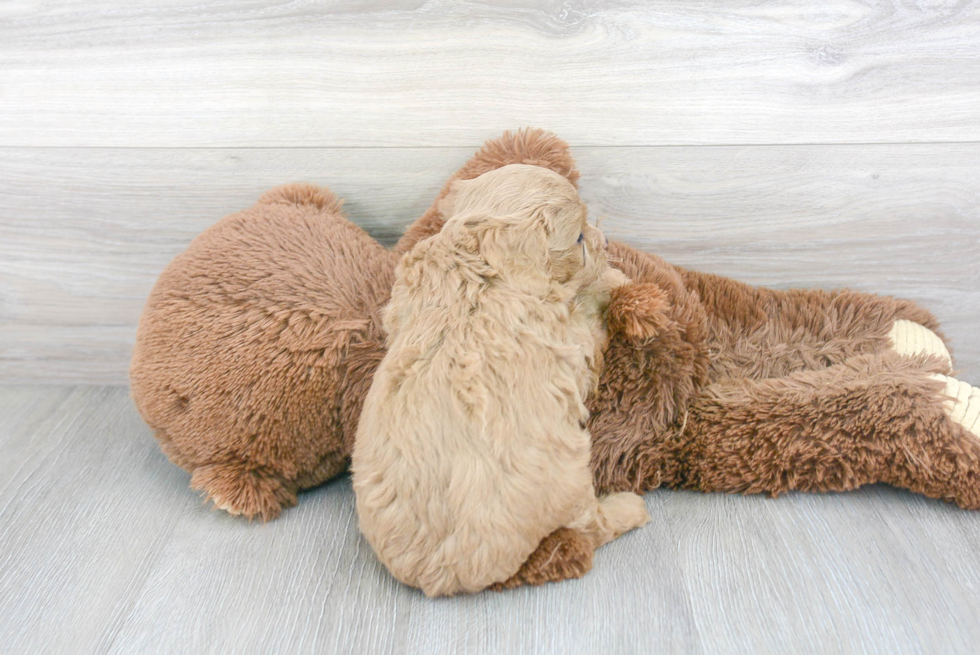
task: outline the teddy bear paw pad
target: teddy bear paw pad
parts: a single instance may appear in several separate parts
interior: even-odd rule
[[[947,366],[951,366],[951,357],[947,348],[941,339],[934,332],[918,323],[903,319],[895,321],[888,336],[892,348],[901,355],[912,356],[922,354],[934,355],[944,360]]]
[[[944,408],[952,420],[976,436],[980,439],[980,389],[958,379],[940,374],[934,374],[929,377],[938,381],[944,382],[946,386],[944,392],[948,397],[944,402]]]

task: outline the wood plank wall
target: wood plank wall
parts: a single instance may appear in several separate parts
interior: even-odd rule
[[[0,381],[124,384],[139,311],[158,273],[196,234],[222,216],[245,207],[272,185],[301,179],[329,186],[344,198],[350,217],[389,244],[424,210],[442,183],[484,140],[525,124],[551,128],[571,143],[582,173],[582,193],[611,235],[681,264],[774,287],[850,287],[913,298],[929,306],[945,324],[963,378],[980,384],[980,2],[895,2],[828,0],[819,3],[642,1],[434,2],[387,0],[300,2],[171,0],[164,2],[0,3]]]

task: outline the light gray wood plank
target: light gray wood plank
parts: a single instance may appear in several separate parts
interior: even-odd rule
[[[387,653],[444,652],[477,653],[523,652],[534,653],[648,652],[655,647],[671,652],[701,652],[682,583],[662,536],[651,541],[634,534],[603,550],[592,573],[583,580],[537,589],[429,601],[420,593],[397,583],[380,565],[358,532],[349,482],[345,479],[303,496],[300,506],[272,524],[260,526],[213,513],[183,518],[113,644],[112,653],[146,652],[166,643],[168,652],[270,651],[287,652]],[[659,554],[649,566],[641,565],[654,548]],[[651,528],[650,537],[661,532]]]
[[[70,387],[54,387],[43,392],[34,387],[11,387],[0,387],[0,447],[8,457],[0,461],[0,480],[7,480],[13,473],[13,468],[20,458],[15,449],[29,446],[28,440],[19,440],[15,443],[13,439],[15,435],[36,430],[39,424],[50,417],[70,394]]]
[[[233,652],[697,653],[969,653],[980,636],[980,514],[880,486],[831,495],[790,494],[777,499],[659,490],[646,495],[653,522],[599,550],[594,570],[581,581],[433,601],[393,581],[357,533],[350,481],[342,479],[301,495],[300,504],[269,524],[252,524],[207,509],[187,487],[188,476],[165,460],[122,388],[0,387],[0,489],[0,642],[8,652],[222,653]]]
[[[5,652],[96,652],[120,614],[131,604],[174,524],[175,516],[198,504],[191,496],[171,493],[187,480],[157,450],[130,402],[126,388],[86,388],[67,392],[59,388],[13,389],[0,386],[0,412],[5,413],[33,403],[38,410],[18,422],[0,424],[0,640]]]
[[[458,3],[393,0],[286,3],[175,0],[145,4],[104,0],[84,4],[5,2],[0,32],[0,146],[476,146],[489,133],[522,124],[548,125],[577,145],[617,145],[980,141],[980,2],[953,3],[824,1],[817,5],[751,1],[695,3],[674,0],[652,4],[641,0],[566,1],[540,0],[517,7],[511,2]]]
[[[978,385],[980,376],[980,144],[924,144],[920,145],[614,148],[574,148],[582,174],[581,192],[609,235],[682,265],[776,287],[850,287],[916,299],[936,313],[944,325],[963,377]],[[444,180],[472,154],[472,149],[70,149],[0,148],[0,378],[9,381],[124,383],[137,320],[156,276],[198,233],[224,215],[251,205],[264,190],[286,181],[305,180],[329,186],[342,197],[352,219],[389,244],[430,204]]]
[[[692,493],[672,493],[671,508],[685,575],[702,639],[716,652],[837,652],[896,653],[971,652],[979,636],[977,586],[980,581],[980,516],[888,487],[869,487],[853,493],[830,495],[794,494],[775,500],[759,496],[703,496]]]

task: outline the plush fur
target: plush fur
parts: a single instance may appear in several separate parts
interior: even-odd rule
[[[675,267],[656,256],[613,242],[608,259],[634,281],[633,290],[614,293],[609,309],[610,340],[596,393],[588,401],[596,492],[641,491],[663,485],[710,491],[780,494],[789,490],[837,491],[881,481],[978,510],[980,504],[980,391],[950,376],[953,368],[935,317],[912,302],[850,291],[770,290]],[[364,396],[384,349],[379,314],[393,282],[395,257],[343,219],[330,193],[306,186],[276,191],[253,208],[223,220],[201,235],[160,277],[141,320],[131,374],[134,400],[173,461],[193,472],[192,482],[233,512],[270,519],[295,500],[295,490],[321,482],[344,469]],[[531,129],[490,141],[452,179],[468,179],[512,162],[549,167],[574,183],[578,175],[566,144],[552,134]],[[592,562],[578,538],[557,530],[504,586],[580,576]],[[394,249],[402,254],[442,227],[441,199],[451,190],[448,182],[437,200]]]
[[[364,396],[384,352],[380,311],[389,298],[396,256],[342,216],[339,202],[329,191],[305,185],[291,185],[268,192],[254,207],[223,219],[203,233],[161,273],[141,317],[131,368],[131,390],[135,403],[171,460],[192,473],[191,485],[230,513],[269,520],[296,502],[296,490],[316,485],[345,470]]]
[[[641,496],[624,492],[598,500],[593,489],[585,396],[594,388],[606,339],[603,318],[612,287],[626,282],[621,273],[607,266],[604,236],[587,222],[587,212],[574,187],[561,174],[536,166],[508,165],[454,186],[453,214],[439,234],[416,244],[399,262],[390,302],[383,315],[388,348],[365,401],[352,456],[351,468],[361,531],[394,577],[433,596],[477,591],[512,578],[547,535],[563,527],[583,533],[595,548],[649,520]]]

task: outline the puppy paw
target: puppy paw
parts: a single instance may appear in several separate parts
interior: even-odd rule
[[[604,282],[611,290],[631,283],[631,280],[619,269],[612,267],[607,268],[602,277]]]
[[[642,340],[652,338],[663,332],[670,325],[671,320],[667,315],[669,304],[665,292],[655,284],[643,283],[639,284],[627,284],[613,289],[607,315],[610,333],[622,335],[629,339]]]
[[[649,522],[650,517],[646,509],[644,498],[632,492],[619,492],[599,499],[599,510],[607,522],[608,529],[612,532],[614,538],[619,536],[626,532],[644,525]]]
[[[892,349],[901,355],[912,356],[923,354],[936,356],[945,362],[947,369],[951,369],[952,363],[950,353],[941,339],[931,330],[917,323],[903,319],[895,321],[888,336]]]

